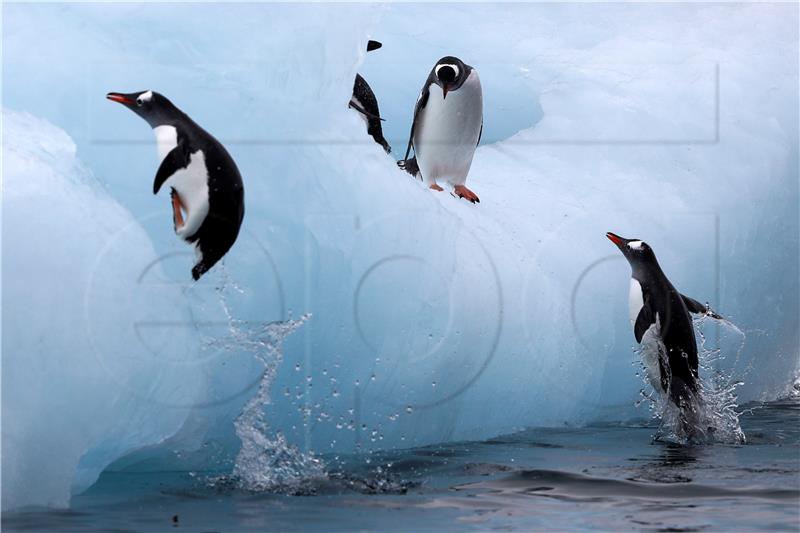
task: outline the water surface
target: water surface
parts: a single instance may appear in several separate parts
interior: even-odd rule
[[[644,531],[771,530],[797,531],[800,527],[800,400],[794,399],[751,407],[741,418],[748,444],[683,447],[651,441],[656,427],[648,425],[606,425],[581,428],[539,428],[482,442],[458,443],[363,456],[340,458],[326,457],[329,477],[308,482],[293,495],[244,492],[219,481],[211,482],[219,473],[164,472],[160,473],[106,472],[88,492],[73,498],[71,510],[30,510],[4,514],[3,531],[300,531],[381,530],[385,531],[514,530],[635,530]]]

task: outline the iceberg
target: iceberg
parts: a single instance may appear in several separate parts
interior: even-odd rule
[[[178,286],[163,285],[164,274],[159,267],[146,272],[150,279],[139,277],[141,260],[156,258],[150,239],[130,213],[108,194],[76,156],[76,145],[61,129],[27,113],[3,110],[3,323],[2,438],[3,508],[25,505],[67,505],[71,492],[86,489],[109,463],[133,450],[161,442],[182,426],[188,410],[204,393],[201,377],[190,362],[199,346],[196,334],[191,330],[152,326],[189,320],[188,306]]]
[[[446,5],[283,4],[213,5],[5,5],[4,10],[4,106],[24,111],[4,113],[3,280],[3,507],[64,504],[104,469],[230,469],[239,450],[233,422],[255,392],[264,366],[239,350],[210,350],[204,340],[225,337],[228,319],[262,324],[311,315],[284,343],[284,360],[271,383],[265,420],[291,444],[318,456],[489,437],[521,428],[643,418],[627,307],[628,268],[603,236],[608,230],[645,239],[659,252],[659,261],[678,289],[718,310],[746,333],[745,343],[706,323],[706,346],[724,350],[713,364],[743,380],[739,401],[768,399],[784,393],[799,374],[798,81],[798,5],[637,5],[473,4],[460,8]],[[103,94],[116,87],[159,90],[225,144],[242,172],[248,209],[239,240],[220,265],[192,286],[184,277],[190,258],[171,232],[167,201],[149,194],[157,160],[151,133],[104,101]],[[393,146],[405,146],[416,95],[435,60],[455,53],[478,70],[484,87],[485,129],[467,183],[482,199],[478,206],[421,187],[367,136],[360,116],[347,108],[357,70],[368,79],[380,102],[385,136]],[[148,324],[189,323],[191,328],[152,328],[138,336],[120,327],[137,319]],[[385,44],[364,61],[369,37]],[[441,33],[442,23],[474,30]]]

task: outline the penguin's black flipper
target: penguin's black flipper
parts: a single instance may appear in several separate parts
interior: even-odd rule
[[[709,316],[715,319],[723,320],[724,318],[709,307],[703,304],[698,301],[686,296],[681,293],[681,296],[689,312],[696,314],[701,314]]]
[[[369,40],[367,46],[367,51],[369,52],[378,49],[382,47],[382,43],[374,40]]]
[[[634,327],[634,332],[637,343],[641,343],[644,334],[655,322],[655,315],[649,304],[649,299],[645,298],[644,303],[637,317]]]
[[[423,88],[415,106],[414,114],[407,149],[404,160],[408,161],[409,155],[412,149],[414,133],[419,113],[426,106],[429,96],[429,91],[432,80],[432,76],[434,76],[434,71],[432,71],[424,87]]]
[[[180,144],[169,152],[160,165],[155,177],[153,187],[153,193],[157,194],[162,184],[177,171],[188,166],[189,162],[189,155],[185,147]]]
[[[354,109],[368,118],[370,118],[381,121],[385,122],[385,119],[382,118],[367,111],[362,107],[352,101],[349,103],[349,107]]]

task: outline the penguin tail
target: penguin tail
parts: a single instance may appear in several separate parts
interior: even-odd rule
[[[192,269],[191,273],[194,281],[198,281],[202,275],[208,271],[210,267],[206,265],[203,261],[199,261]]]
[[[415,156],[410,159],[401,160],[397,162],[398,167],[404,170],[414,177],[419,177],[419,167]]]
[[[688,444],[699,444],[706,443],[709,437],[708,428],[703,425],[703,415],[705,407],[701,395],[694,384],[689,384],[678,378],[673,378],[670,390],[675,404],[678,409],[677,427],[674,428],[677,435]]]

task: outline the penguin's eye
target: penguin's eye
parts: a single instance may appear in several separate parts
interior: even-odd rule
[[[140,97],[139,96],[136,100],[137,105],[141,107],[142,106],[144,102],[142,98]]]

